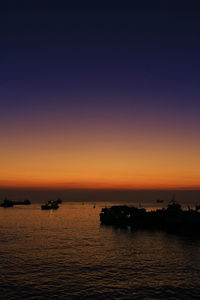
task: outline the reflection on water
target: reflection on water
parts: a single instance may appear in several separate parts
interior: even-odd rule
[[[35,204],[28,207],[17,207],[6,209],[0,209],[0,254],[1,298],[6,299],[43,299],[47,298],[54,299],[75,299],[79,298],[84,299],[134,299],[171,299],[198,299],[200,291],[200,240],[191,237],[172,235],[163,232],[145,231],[139,231],[131,232],[130,228],[126,230],[115,229],[111,227],[100,226],[99,215],[102,204],[97,204],[94,210],[93,204],[71,203],[63,203],[58,211],[42,211],[39,204]]]

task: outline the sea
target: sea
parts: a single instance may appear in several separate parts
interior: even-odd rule
[[[0,299],[81,299],[200,299],[200,238],[196,236],[181,235],[155,230],[134,230],[129,227],[124,229],[101,225],[99,215],[103,207],[113,205],[122,204],[122,202],[110,201],[71,201],[69,199],[61,204],[59,210],[49,211],[41,210],[41,201],[32,201],[31,205],[0,208]],[[143,204],[146,209],[156,209],[155,201]],[[141,205],[141,203],[129,201],[129,205]]]

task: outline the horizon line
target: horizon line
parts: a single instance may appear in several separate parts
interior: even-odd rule
[[[49,186],[33,186],[29,185],[31,186],[0,186],[0,189],[5,190],[55,190],[61,190],[65,191],[69,190],[74,191],[82,190],[111,191],[159,191],[157,190],[164,191],[200,191],[200,186],[186,186],[180,187],[182,186],[154,187],[135,187],[137,188],[129,187],[99,187],[89,186],[85,187],[79,186],[75,187]]]

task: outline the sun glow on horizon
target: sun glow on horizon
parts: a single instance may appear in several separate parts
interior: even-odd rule
[[[141,189],[191,189],[200,187],[200,167],[199,156],[200,142],[198,137],[197,124],[191,123],[187,126],[178,119],[170,122],[171,115],[153,119],[152,115],[148,116],[147,110],[142,119],[142,110],[137,117],[137,110],[133,114],[116,111],[110,116],[108,112],[103,117],[99,114],[92,118],[86,114],[71,116],[66,121],[59,107],[60,115],[57,111],[52,124],[49,114],[43,116],[31,115],[29,121],[26,115],[26,127],[23,120],[9,125],[2,133],[3,146],[0,150],[1,163],[0,172],[0,187],[37,187],[60,188]]]

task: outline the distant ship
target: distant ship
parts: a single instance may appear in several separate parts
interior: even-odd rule
[[[27,199],[23,201],[16,201],[8,200],[6,197],[3,202],[0,206],[3,207],[13,207],[15,205],[29,205],[32,203]]]
[[[13,201],[13,205],[29,205],[32,203],[27,199],[23,201]]]
[[[9,200],[6,198],[5,198],[3,202],[3,204],[2,202],[0,206],[3,207],[7,208],[8,207],[13,207],[14,203],[13,205],[13,201]]]
[[[58,202],[56,201],[48,201],[46,204],[42,205],[41,204],[41,209],[44,210],[51,210],[51,209],[55,210],[59,208]]]
[[[161,199],[157,199],[156,202],[159,203],[163,203],[165,201]]]

